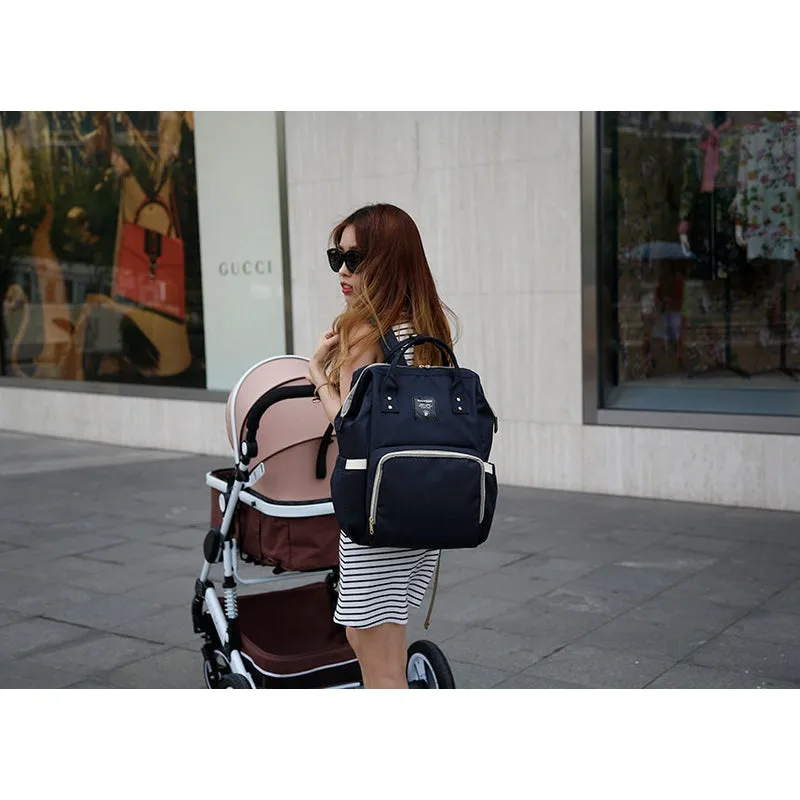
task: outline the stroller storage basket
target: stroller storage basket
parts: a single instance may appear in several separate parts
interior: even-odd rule
[[[332,621],[334,597],[328,583],[323,581],[290,589],[243,596],[239,597],[239,626],[242,642],[242,654],[248,670],[257,688],[317,688],[360,681],[360,672],[355,655],[347,642],[344,629]]]
[[[275,505],[251,489],[243,492],[237,505],[233,521],[233,535],[237,542],[241,557],[247,562],[288,571],[310,571],[334,568],[338,563],[338,545],[340,528],[333,513],[325,513],[313,516],[280,516],[265,513],[257,507]],[[223,521],[218,498],[225,493],[221,490],[233,476],[234,469],[220,469],[209,474],[207,482],[211,490],[211,527],[219,527]],[[328,501],[318,503],[319,511],[332,512],[332,505]],[[286,511],[292,511],[292,506],[287,504]]]

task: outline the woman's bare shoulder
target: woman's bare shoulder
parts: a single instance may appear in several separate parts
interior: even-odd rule
[[[366,357],[370,357],[375,356],[381,352],[378,344],[375,340],[375,328],[371,325],[367,323],[360,323],[353,330],[350,336],[350,341],[348,349],[348,361],[362,360]]]

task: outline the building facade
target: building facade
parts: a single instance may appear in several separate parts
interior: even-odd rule
[[[372,112],[36,112],[3,112],[0,175],[1,429],[228,456],[223,411],[228,390],[250,363],[287,352],[308,354],[341,307],[337,283],[324,258],[330,230],[347,213],[365,203],[387,201],[406,209],[417,221],[442,295],[460,319],[459,357],[479,372],[501,425],[494,453],[501,482],[515,485],[800,511],[800,227],[799,143],[796,112]]]

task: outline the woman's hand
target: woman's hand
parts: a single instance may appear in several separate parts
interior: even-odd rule
[[[322,334],[319,340],[317,347],[310,360],[308,375],[310,381],[316,386],[318,386],[326,381],[326,374],[323,366],[327,360],[332,349],[338,344],[339,336],[331,328]]]

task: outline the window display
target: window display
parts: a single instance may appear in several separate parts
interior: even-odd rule
[[[132,112],[0,112],[0,375],[80,381],[101,381],[205,388],[205,370],[193,112]]]
[[[608,407],[722,413],[800,415],[800,201],[798,112],[609,112],[602,114],[601,277],[605,307],[600,309],[605,335],[605,402]]]

